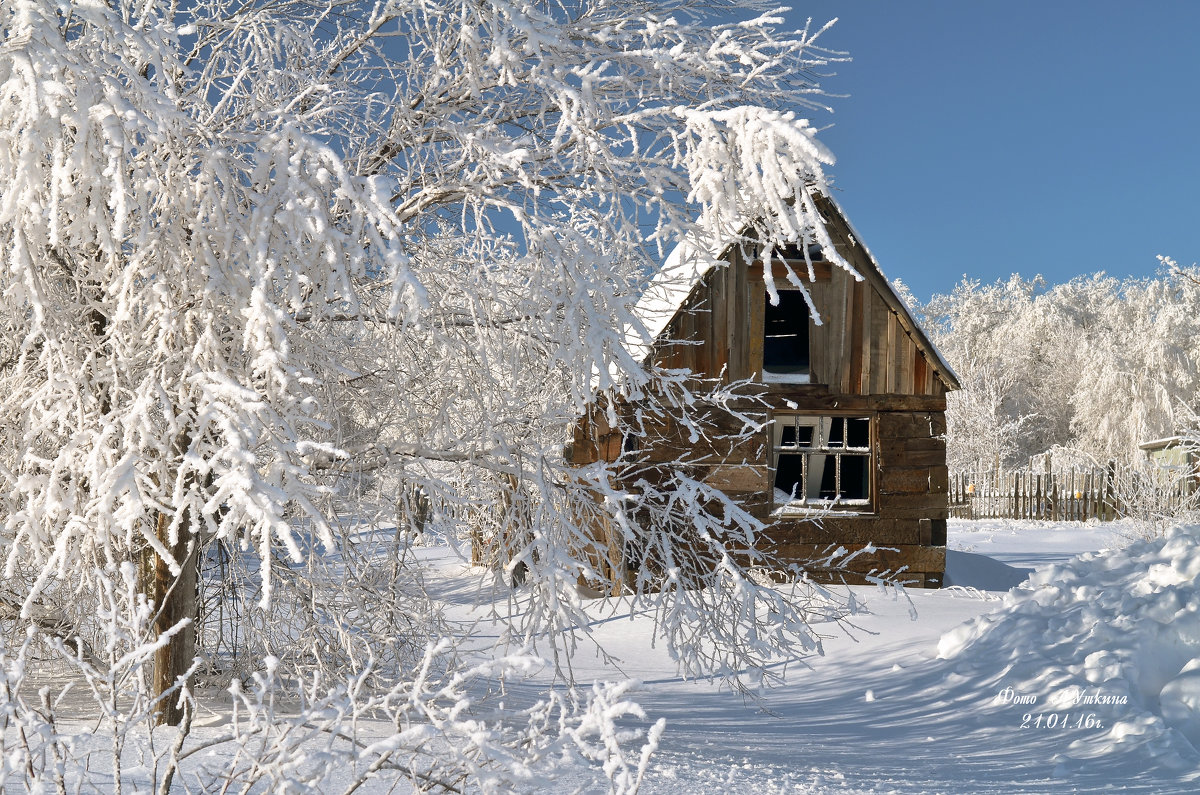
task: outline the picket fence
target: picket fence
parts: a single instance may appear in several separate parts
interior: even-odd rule
[[[965,472],[952,474],[949,483],[950,517],[968,519],[1001,518],[1017,519],[1080,520],[1096,519],[1106,521],[1118,518],[1119,506],[1114,494],[1114,470],[1098,468],[1090,470],[1073,470],[1057,472],[1016,471],[1004,472]]]

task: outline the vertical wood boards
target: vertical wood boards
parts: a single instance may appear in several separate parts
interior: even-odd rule
[[[845,391],[842,387],[844,374],[848,366],[848,352],[846,344],[849,318],[846,308],[847,291],[850,279],[844,270],[838,268],[838,272],[831,281],[824,312],[829,316],[827,379],[824,383],[837,390]]]
[[[810,325],[810,382],[827,386],[833,393],[852,395],[943,395],[948,390],[935,361],[931,361],[911,330],[871,278],[857,281],[845,270],[820,262],[816,282],[810,282],[801,263],[773,262],[776,285],[786,286],[789,271],[801,276],[823,323]],[[674,335],[677,345],[665,340],[659,344],[659,361],[669,366],[689,368],[703,378],[722,378],[726,383],[752,378],[761,371],[763,319],[767,297],[761,262],[744,263],[739,252],[734,251],[727,266],[714,268],[697,284],[668,327],[667,336]]]
[[[732,256],[732,264],[729,270],[730,291],[728,304],[729,308],[726,323],[726,345],[729,351],[728,357],[729,367],[726,378],[727,382],[749,378],[748,351],[749,338],[747,274],[739,252],[735,250]]]
[[[714,294],[712,279],[705,279],[702,292],[703,299],[699,307],[700,311],[697,316],[697,333],[696,338],[700,344],[696,347],[699,367],[695,371],[704,377],[710,377],[714,369],[713,365],[718,353],[715,349],[714,343],[713,324],[714,304],[719,297]]]
[[[896,356],[898,328],[898,323],[895,314],[888,310],[886,320],[886,331],[887,349],[885,353],[885,365],[886,370],[885,385],[885,392],[891,394],[899,391],[898,378],[898,369],[896,365]]]
[[[702,372],[698,358],[698,347],[694,343],[696,339],[697,314],[694,307],[689,307],[684,310],[679,318],[678,339],[682,341],[674,347],[679,352],[677,357],[678,367],[691,369],[698,372]]]
[[[727,330],[730,310],[731,296],[729,287],[731,267],[717,267],[712,272],[713,278],[709,303],[711,322],[709,335],[705,343],[711,347],[711,357],[709,369],[707,373],[708,377],[717,377],[727,370],[728,360]]]
[[[864,282],[859,286],[862,298],[861,315],[859,322],[862,338],[862,364],[860,394],[871,394],[875,353],[878,346],[872,332],[873,302],[872,303],[873,291]]]
[[[829,335],[833,324],[828,311],[828,285],[824,283],[809,285],[809,294],[822,319],[822,324],[818,325],[810,320],[809,332],[810,338],[810,370],[812,383],[830,384],[829,373],[829,360],[831,355]]]
[[[746,364],[747,378],[757,374],[761,377],[764,341],[765,309],[766,296],[761,263],[747,268],[748,318],[747,330],[748,338],[748,360]]]
[[[894,391],[903,394],[917,394],[916,386],[914,382],[914,354],[917,348],[909,335],[900,323],[898,317],[894,314],[896,328],[894,357],[896,370],[896,382]]]
[[[847,321],[850,329],[849,358],[848,375],[844,391],[853,394],[863,394],[864,379],[869,367],[864,358],[864,291],[866,286],[864,282],[852,282],[849,290],[850,298]]]
[[[917,393],[922,394],[930,394],[931,386],[928,381],[929,369],[925,358],[914,344],[914,354],[911,358],[913,369],[914,388]]]
[[[868,394],[883,394],[889,392],[888,374],[890,369],[888,363],[890,349],[888,334],[890,312],[880,297],[872,289],[870,297],[871,331],[872,346],[871,379]]]
[[[747,270],[739,253],[735,252],[733,309],[731,321],[731,377],[736,380],[748,379],[753,373],[750,357],[749,347],[752,336],[761,336],[762,332],[755,335],[750,324],[751,317],[750,306],[750,290]]]

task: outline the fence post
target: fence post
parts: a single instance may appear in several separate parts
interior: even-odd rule
[[[1106,509],[1107,518],[1116,519],[1116,507],[1113,503],[1114,499],[1114,488],[1115,470],[1116,464],[1115,460],[1110,460],[1107,465],[1106,470],[1106,480],[1104,494],[1104,502]]]
[[[1057,480],[1055,474],[1051,473],[1048,475],[1049,481],[1049,491],[1050,495],[1049,500],[1050,515],[1051,521],[1059,521],[1059,493]]]
[[[973,472],[961,471],[951,476],[949,487],[950,510],[955,518],[978,519],[998,518],[1065,521],[1086,521],[1093,518],[1108,521],[1118,518],[1120,511],[1116,503],[1115,462],[1110,461],[1106,467],[1083,471],[1072,469],[1067,473],[1051,471],[1042,473],[1029,470]]]

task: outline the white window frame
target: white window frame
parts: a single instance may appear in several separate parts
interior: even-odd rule
[[[842,508],[868,512],[872,505],[875,466],[874,420],[872,416],[863,414],[821,415],[778,413],[773,418],[771,433],[772,496],[774,504],[787,510],[802,510]],[[844,459],[851,458],[866,458],[866,496],[862,498],[820,497],[821,477],[809,480],[809,474],[815,470],[824,474],[829,456],[834,456],[834,492],[840,495]],[[801,488],[793,495],[776,487],[775,482],[782,456],[798,456],[801,460]],[[866,446],[849,447],[849,421],[864,421],[868,422]],[[834,423],[843,423],[840,429],[842,443],[832,442]],[[789,440],[783,439],[787,428],[796,429]]]

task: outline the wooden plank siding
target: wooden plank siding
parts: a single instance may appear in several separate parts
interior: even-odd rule
[[[823,325],[811,325],[811,378],[813,383],[823,384],[842,394],[876,394],[943,395],[948,390],[900,318],[868,284],[856,281],[842,269],[835,268],[830,282],[813,284],[809,288],[814,303],[822,314]],[[752,337],[761,336],[761,322],[757,332]]]
[[[848,355],[849,357],[847,375],[842,391],[851,394],[861,394],[866,368],[864,364],[864,330],[862,318],[863,314],[865,284],[861,282],[852,282],[849,291],[848,315],[846,321],[850,335]]]
[[[871,371],[871,379],[867,392],[874,394],[890,393],[888,379],[888,354],[890,350],[890,342],[888,336],[889,314],[882,298],[871,290],[870,299],[871,328],[870,333],[873,344]]]
[[[748,383],[741,411],[752,412],[766,427],[749,438],[736,439],[741,423],[724,409],[715,407],[706,412],[716,431],[694,442],[685,427],[669,418],[643,418],[638,452],[623,454],[620,434],[608,428],[601,411],[592,411],[578,422],[567,455],[574,464],[619,460],[648,483],[667,483],[677,470],[720,489],[766,525],[765,550],[796,561],[817,558],[832,544],[856,548],[871,543],[882,550],[857,557],[848,571],[809,571],[816,578],[863,582],[886,571],[916,585],[939,587],[944,571],[949,482],[945,452],[945,394],[959,385],[835,208],[819,202],[837,251],[859,271],[860,279],[827,261],[814,262],[811,274],[803,261],[773,261],[771,274],[777,289],[789,289],[789,273],[801,277],[823,322],[810,324],[810,383],[763,383],[761,379],[767,294],[763,261],[744,261],[736,247],[725,253],[725,264],[714,267],[698,279],[652,348],[651,358],[661,366],[691,370],[697,378]],[[869,505],[831,511],[817,521],[800,511],[773,504],[774,467],[769,420],[778,413],[870,418],[872,444]],[[619,406],[618,411],[631,418],[637,406]]]
[[[807,283],[810,295],[822,318],[822,325],[810,324],[811,381],[842,394],[944,395],[948,388],[894,310],[867,283],[856,281],[844,269],[834,267],[827,279]],[[702,378],[721,378],[725,383],[753,378],[761,371],[763,318],[768,298],[762,276],[762,263],[756,261],[745,267],[726,267],[713,270],[696,286],[655,347],[655,359],[665,367],[690,369]],[[785,284],[781,271],[776,274],[777,285]],[[803,270],[803,262],[791,264],[798,272]]]

